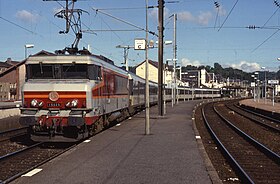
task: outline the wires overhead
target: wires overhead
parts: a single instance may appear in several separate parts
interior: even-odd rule
[[[280,29],[277,29],[276,31],[267,38],[260,44],[251,52],[253,52],[257,50],[259,48],[266,42],[271,38],[277,33],[280,31]]]
[[[42,38],[43,36],[28,29],[20,25],[9,20],[4,18],[1,16],[0,15],[0,19],[1,19],[17,27],[19,27],[19,28],[24,30],[32,34],[36,35],[40,35]]]
[[[95,14],[100,13],[101,13],[118,21],[126,24],[136,28],[143,31],[146,31],[151,34],[156,36],[158,35],[154,32],[147,30],[146,30],[143,28],[134,24],[119,18],[112,15],[108,13],[101,11],[99,10],[101,9],[91,8],[97,13]]]
[[[222,24],[218,30],[219,32],[229,17],[233,10],[236,6],[239,0],[236,0],[235,4],[233,6],[227,16]]]
[[[278,29],[274,32],[262,42],[251,52],[253,52],[257,50],[259,48],[270,39],[276,34],[280,31],[279,27],[273,27],[275,28],[270,27],[269,29]],[[274,3],[277,8],[274,12],[263,25],[262,27],[258,27],[261,28],[263,29],[271,19],[278,11],[280,8],[280,3],[276,0],[274,0]],[[257,27],[251,27],[251,29],[255,29]],[[250,25],[249,28],[250,30]]]
[[[215,20],[214,28],[216,28],[216,26],[219,14],[220,10],[220,6],[219,2],[215,1],[214,0],[214,4],[217,10],[217,12]]]
[[[278,7],[280,7],[280,3],[276,0],[274,0],[274,4]]]

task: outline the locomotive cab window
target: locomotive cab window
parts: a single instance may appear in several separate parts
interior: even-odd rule
[[[40,63],[41,64],[37,64],[27,65],[27,79],[52,79],[54,78],[53,73],[53,67],[51,65],[47,65]]]
[[[87,64],[77,64],[73,63],[69,65],[62,65],[62,76],[63,74],[62,78],[65,79],[69,79],[67,78],[74,79],[86,79],[87,77]]]
[[[84,79],[97,80],[101,80],[101,67],[96,65],[80,64],[75,63],[75,62],[67,64],[42,64],[41,62],[38,64],[32,64],[26,65],[27,75],[26,74],[27,79]]]

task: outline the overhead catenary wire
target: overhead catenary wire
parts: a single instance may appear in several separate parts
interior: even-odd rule
[[[274,12],[263,25],[262,27],[265,27],[266,25],[277,12],[278,11],[280,7],[278,7]]]
[[[219,32],[229,17],[233,10],[236,6],[239,0],[236,0],[235,4],[233,6],[227,16],[218,30]]]
[[[41,35],[24,27],[7,19],[1,16],[0,15],[0,19],[1,19],[17,27],[19,27],[19,28],[24,30],[30,33],[36,35],[40,35],[38,36],[43,37],[43,35]]]
[[[259,48],[271,38],[277,33],[280,31],[280,29],[278,29],[268,37],[260,44],[251,52],[253,52],[257,50]]]
[[[110,14],[99,10],[100,9],[92,8],[97,14],[99,12],[114,19],[121,22],[129,25],[138,29],[149,33],[153,35],[157,35],[156,36],[158,35],[154,32],[147,30],[146,29],[136,25],[127,21],[121,19]]]

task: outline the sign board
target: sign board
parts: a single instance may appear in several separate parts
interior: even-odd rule
[[[255,82],[251,82],[251,87],[255,87]]]
[[[146,40],[144,39],[135,39],[134,45],[134,49],[137,50],[145,50],[146,48]]]
[[[280,82],[277,80],[268,80],[268,84],[278,84]]]

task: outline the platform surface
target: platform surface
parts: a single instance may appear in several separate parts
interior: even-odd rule
[[[158,110],[157,106],[150,108],[151,116],[150,120],[151,128],[151,135],[145,135],[145,112],[142,112],[131,119],[124,121],[119,125],[111,128],[89,139],[91,142],[84,142],[73,149],[65,153],[51,161],[38,168],[43,170],[32,176],[23,176],[13,181],[14,184],[48,184],[52,183],[61,184],[70,184],[74,183],[93,184],[98,183],[111,184],[147,184],[151,183],[162,184],[178,184],[183,183],[198,184],[202,184],[212,183],[208,174],[196,141],[192,123],[192,113],[194,106],[199,101],[189,101],[187,102],[181,102],[173,108],[167,105],[167,114],[162,118],[158,118]]]
[[[262,109],[268,111],[280,113],[280,103],[273,103],[270,99],[266,99],[266,100],[262,98],[263,99],[248,99],[242,100],[238,103],[245,105],[246,106],[256,107],[254,108]]]

